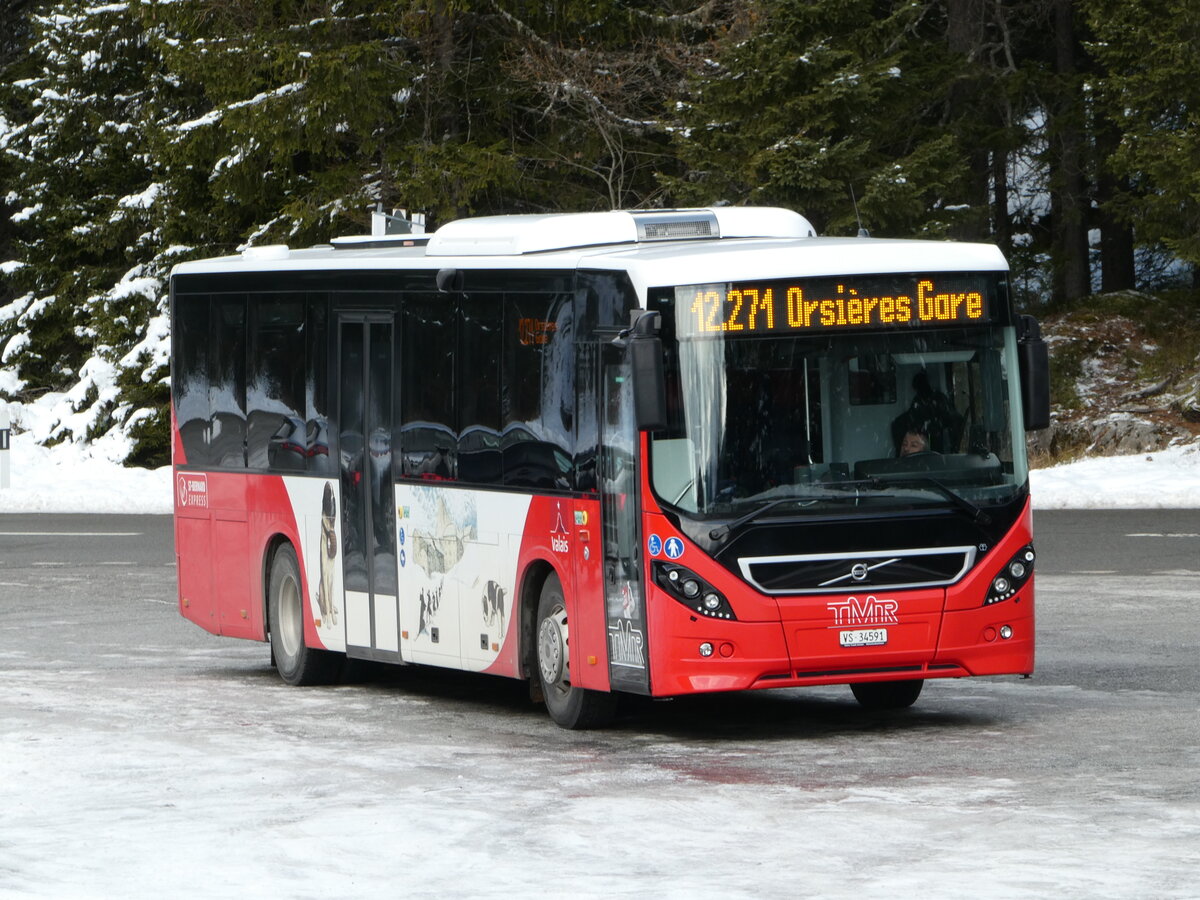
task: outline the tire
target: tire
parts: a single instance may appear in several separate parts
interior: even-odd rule
[[[552,720],[561,727],[571,729],[584,729],[601,727],[609,723],[616,714],[617,694],[584,689],[571,685],[568,621],[561,582],[557,575],[552,574],[543,585],[538,605],[535,633],[537,676],[540,680],[545,704]]]
[[[858,703],[866,709],[877,710],[895,710],[909,707],[916,701],[922,690],[924,682],[922,679],[912,680],[856,683],[849,685]]]
[[[296,554],[291,544],[284,544],[276,551],[271,565],[268,593],[268,611],[272,657],[281,678],[290,685],[327,684],[336,681],[340,670],[340,656],[330,652],[306,647],[304,640],[304,624],[307,605],[305,601]]]

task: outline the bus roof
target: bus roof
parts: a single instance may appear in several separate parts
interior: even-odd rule
[[[626,271],[643,299],[647,287],[779,278],[939,271],[1007,271],[1006,260],[995,245],[941,241],[817,237],[808,221],[792,211],[775,208],[722,207],[698,210],[635,211],[471,218],[448,223],[430,236],[368,236],[338,239],[333,244],[300,250],[281,246],[252,247],[237,255],[181,263],[172,270],[172,277],[198,274],[339,270],[540,269],[601,269]]]

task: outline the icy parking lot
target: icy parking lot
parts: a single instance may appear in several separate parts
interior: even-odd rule
[[[318,689],[286,688],[270,668],[266,646],[212,637],[177,617],[169,536],[143,534],[97,548],[81,537],[69,557],[50,563],[31,539],[0,562],[0,805],[0,897],[440,896],[1021,897],[1195,897],[1200,860],[1200,728],[1194,570],[1135,576],[1041,573],[1039,671],[1034,679],[931,682],[913,710],[887,715],[861,711],[844,688],[780,691],[630,705],[614,729],[587,733],[564,732],[526,700],[516,682],[416,668],[394,670],[365,683]]]

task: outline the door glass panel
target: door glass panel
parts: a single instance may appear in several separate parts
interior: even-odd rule
[[[646,667],[646,614],[639,572],[637,470],[637,433],[634,421],[630,368],[623,352],[608,347],[603,377],[601,418],[603,443],[601,452],[600,473],[604,551],[604,572],[610,665],[610,679],[614,688],[645,692],[648,688],[648,673]]]
[[[367,568],[366,517],[368,507],[364,477],[365,424],[364,359],[364,325],[360,322],[343,322],[341,326],[339,380],[339,457],[343,504],[343,561],[346,590],[369,592],[369,581]]]
[[[397,592],[392,480],[392,411],[393,407],[392,374],[392,325],[388,323],[374,323],[369,326],[367,405],[367,423],[369,470],[369,499],[373,556],[373,588],[375,593],[395,596]]]

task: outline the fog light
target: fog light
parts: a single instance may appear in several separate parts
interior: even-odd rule
[[[1003,576],[998,576],[993,583],[993,589],[995,593],[1003,595],[1008,592],[1010,585],[1008,579]]]
[[[709,642],[702,642],[699,647],[699,652],[702,657],[708,657],[712,656],[714,649],[713,644]]]
[[[999,630],[1000,637],[1005,640],[1007,640],[1011,638],[1013,634],[1013,629],[1008,625],[1003,625]]]
[[[699,594],[701,589],[699,584],[696,580],[689,579],[683,583],[682,588],[683,593],[689,598],[694,598]]]

